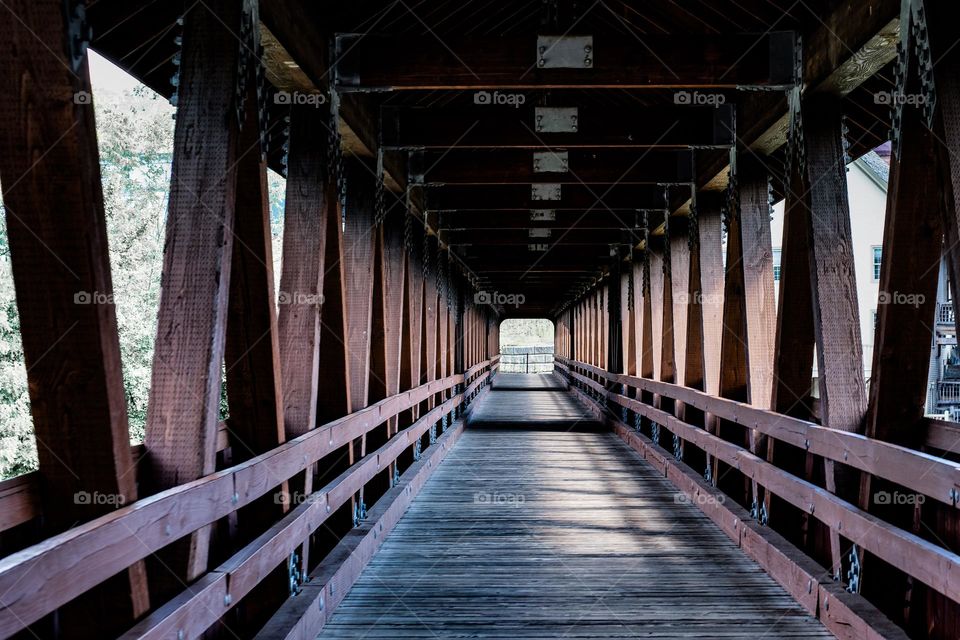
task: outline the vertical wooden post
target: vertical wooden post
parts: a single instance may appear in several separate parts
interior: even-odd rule
[[[51,534],[96,517],[137,499],[113,294],[94,115],[87,61],[79,50],[75,59],[67,43],[78,44],[68,25],[63,2],[51,0],[18,0],[5,4],[0,25],[0,167],[8,237],[43,492],[44,520]],[[73,637],[98,635],[94,629],[117,631],[150,608],[143,563],[138,563],[75,610],[66,633]]]
[[[676,384],[685,384],[685,366],[687,354],[683,340],[687,333],[687,328],[689,309],[692,302],[689,296],[690,247],[688,241],[688,225],[685,219],[676,219],[671,222],[670,252],[671,260],[671,291],[673,299],[673,322],[675,378]]]
[[[324,285],[324,258],[329,217],[337,217],[336,193],[327,168],[326,132],[312,106],[294,106],[291,111],[291,126],[284,218],[283,259],[280,284],[278,328],[280,339],[279,347],[283,378],[284,422],[286,438],[297,437],[316,427],[320,350],[320,332]]]
[[[290,136],[284,217],[283,259],[280,283],[278,321],[279,349],[282,378],[284,432],[287,439],[295,438],[317,427],[321,325],[324,284],[324,260],[329,217],[337,218],[336,188],[328,168],[327,134],[312,106],[295,106],[291,109]],[[299,478],[291,480],[288,489],[297,501],[312,492],[314,470],[308,470]],[[309,542],[301,547],[301,567],[309,568]]]
[[[405,257],[403,240],[404,208],[394,206],[389,209],[379,231],[382,255],[383,257],[381,279],[383,283],[382,292],[382,319],[384,352],[385,396],[393,396],[401,391],[401,352],[404,329],[405,267]],[[398,430],[398,420],[395,416],[388,421],[387,438],[392,437]],[[395,466],[394,462],[390,467],[389,472],[392,476]]]
[[[238,132],[234,101],[238,51],[235,34],[241,30],[241,3],[225,0],[191,6],[184,19],[182,51],[163,272],[145,442],[153,472],[152,479],[157,489],[170,487],[213,473],[216,455],[225,337],[232,257]],[[193,580],[207,570],[209,526],[190,536],[188,547],[164,562],[180,579]],[[181,585],[177,579],[164,586],[177,590]]]
[[[374,282],[376,277],[375,246],[376,233],[375,210],[376,171],[359,157],[344,158],[344,169],[347,188],[343,234],[344,312],[346,332],[346,349],[350,406],[351,413],[366,407],[369,399]],[[350,465],[366,454],[367,435],[365,434],[351,447],[349,459]],[[363,511],[363,495],[362,490],[359,496],[359,509]],[[355,520],[358,510],[354,506]]]
[[[768,177],[766,170],[756,157],[748,153],[736,157],[736,169],[730,178],[735,181],[728,209],[728,238],[723,320],[724,331],[721,348],[721,371],[719,392],[721,396],[767,408],[771,397],[774,329],[776,320],[773,291],[772,252],[769,220]],[[758,435],[753,431],[743,434],[737,429],[733,439],[745,438],[752,452],[758,451]],[[748,483],[744,502],[757,508],[760,500],[755,483]]]
[[[791,182],[785,201],[777,321],[774,355],[774,382],[772,390],[771,407],[774,411],[804,419],[811,418],[812,375],[815,343],[810,283],[809,248],[810,213],[804,196],[807,192],[806,179],[797,169],[790,178]],[[775,500],[768,491],[764,498],[770,524],[804,547],[812,523],[808,513],[800,513],[783,500]],[[813,467],[813,454],[804,454],[798,459],[793,459],[788,448],[776,447],[776,440],[770,437],[767,441],[766,459],[810,480]],[[791,520],[791,514],[800,518]]]
[[[246,100],[245,119],[238,140],[234,235],[224,363],[229,411],[228,425],[234,462],[241,462],[276,447],[284,441],[284,425],[272,248],[265,159],[260,152],[259,119],[255,92],[251,86]],[[280,515],[280,502],[269,496],[259,502],[256,509],[243,511],[253,531],[271,515]]]
[[[710,195],[700,194],[698,201],[700,209],[698,214],[700,262],[700,273],[702,292],[701,308],[704,346],[703,350],[705,391],[713,395],[719,395],[720,359],[723,327],[724,287],[724,271],[722,247],[721,197],[715,192]]]
[[[674,328],[674,316],[675,304],[673,286],[673,265],[674,261],[672,255],[673,242],[670,236],[674,222],[670,221],[670,217],[668,213],[664,217],[665,237],[662,244],[663,248],[662,253],[658,257],[658,261],[662,270],[660,282],[662,294],[657,303],[662,314],[660,319],[661,329],[660,334],[661,342],[659,380],[671,383],[676,383],[676,366]],[[666,410],[672,410],[671,406]]]
[[[318,387],[324,390],[318,394],[317,413],[317,424],[324,424],[350,413],[349,361],[346,352],[346,316],[344,311],[345,288],[343,217],[341,203],[334,198],[327,212],[324,247],[323,298],[320,341]]]
[[[843,146],[841,136],[841,113],[839,100],[831,96],[807,96],[802,104],[807,177],[809,181],[811,294],[817,350],[821,416],[823,424],[832,428],[863,433],[864,416],[867,408],[857,294],[855,277]],[[856,486],[853,478],[837,469],[831,461],[825,461],[827,488],[848,500],[856,501]],[[832,571],[840,573],[841,551],[838,533],[831,528]]]
[[[663,322],[665,305],[664,300],[665,291],[664,285],[663,255],[659,247],[652,246],[648,249],[650,263],[649,280],[652,342],[653,376],[654,380],[661,380],[663,373]],[[651,243],[660,242],[651,238]]]

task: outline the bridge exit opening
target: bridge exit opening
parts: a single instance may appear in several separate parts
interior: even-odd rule
[[[551,373],[554,369],[554,323],[548,319],[513,318],[504,320],[499,328],[500,373],[519,373],[536,374]]]

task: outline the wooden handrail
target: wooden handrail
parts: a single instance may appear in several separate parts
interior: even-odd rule
[[[888,480],[948,505],[957,505],[956,491],[960,491],[960,464],[934,455],[849,432],[834,429],[739,402],[714,396],[687,387],[621,374],[608,373],[591,365],[564,360],[564,365],[576,367],[612,382],[636,388],[676,400],[705,412],[716,415],[812,453]],[[608,388],[594,380],[584,379],[585,383],[604,394]]]
[[[145,498],[22,550],[0,560],[0,637],[13,634],[138,561],[181,538],[224,517],[259,498],[337,449],[346,445],[391,418],[436,394],[463,382],[464,374],[455,374],[395,395],[315,429],[268,452],[232,467]],[[492,358],[480,364],[482,368],[495,364]],[[69,580],[63,574],[63,567],[70,567]]]
[[[895,460],[904,465],[935,461],[959,473],[955,464],[922,453],[783,416],[787,422],[780,422],[781,415],[750,407],[751,421],[745,422],[742,403],[714,397],[685,387],[619,374],[610,374],[591,365],[564,360],[563,367],[570,376],[598,392],[602,397],[658,423],[679,437],[738,470],[784,500],[831,526],[836,526],[854,543],[955,601],[960,602],[960,556],[870,514],[816,485],[797,477],[757,456],[746,449],[681,420],[672,414],[617,392],[574,370],[579,369],[619,384],[624,384],[679,400],[728,420],[735,420],[783,441],[796,441],[798,426],[801,436],[812,441],[807,450],[856,467],[851,456],[843,457],[853,441],[864,446],[856,450],[860,456],[870,454],[876,466],[870,466],[860,458],[858,468],[892,480],[874,469]],[[835,447],[827,454],[821,454],[811,443],[825,432],[840,435],[842,448]],[[919,492],[918,486],[929,487],[921,479],[909,484],[893,480]],[[776,420],[775,424],[757,423],[760,413]],[[914,476],[923,476],[912,467]],[[705,404],[704,397],[712,401]]]
[[[221,565],[201,578],[204,589],[188,588],[165,605],[148,616],[122,636],[120,640],[175,638],[180,631],[187,637],[196,637],[201,635],[280,564],[333,514],[377,474],[384,470],[443,416],[461,405],[464,395],[460,394],[432,409],[410,426],[399,432],[374,452],[369,453],[284,516],[281,520]],[[489,375],[488,371],[478,378],[476,384]]]

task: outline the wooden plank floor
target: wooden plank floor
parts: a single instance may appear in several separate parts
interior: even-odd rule
[[[494,377],[490,387],[495,390],[506,390],[510,389],[527,390],[567,390],[567,384],[560,376],[554,373],[544,374],[502,373],[497,373]]]
[[[563,430],[601,430],[601,426],[590,411],[584,408],[566,388],[565,384],[556,374],[497,374],[489,391],[472,408],[468,423],[473,427],[558,429]]]
[[[694,506],[683,502],[670,484],[610,433],[553,432],[541,430],[476,430],[468,428],[326,625],[320,638],[503,638],[826,638],[833,637],[749,559]]]

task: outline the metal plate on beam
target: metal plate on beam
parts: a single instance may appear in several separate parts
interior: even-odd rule
[[[578,107],[535,107],[535,131],[542,133],[573,133],[578,131]]]
[[[551,209],[532,209],[530,212],[530,221],[556,221],[556,211]]]
[[[544,69],[557,69],[561,68],[576,69],[588,69],[594,66],[593,36],[572,36],[568,35],[554,36],[543,35],[537,37],[537,67]]]
[[[533,157],[533,173],[567,173],[570,171],[569,166],[569,157],[567,151],[547,151],[543,152],[534,152]]]
[[[556,201],[561,200],[561,185],[552,183],[539,183],[531,185],[531,199],[535,201]]]
[[[550,228],[529,228],[528,231],[528,238],[550,238],[552,231]]]

